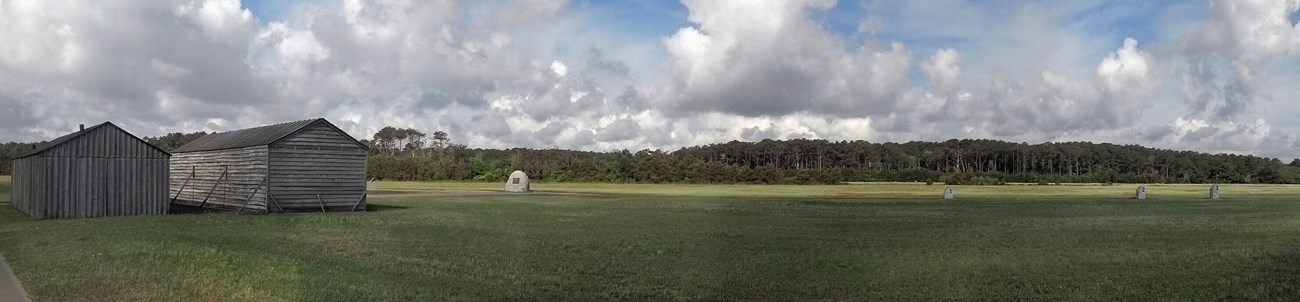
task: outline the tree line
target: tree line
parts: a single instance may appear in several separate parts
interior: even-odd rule
[[[775,184],[835,183],[865,181],[916,182],[956,184],[1053,183],[1300,183],[1300,158],[1285,164],[1280,159],[1234,154],[1212,154],[1090,142],[1057,142],[1032,144],[980,139],[956,139],[940,142],[875,143],[864,141],[835,141],[803,139],[750,142],[733,141],[668,151],[655,149],[596,152],[553,149],[481,149],[453,143],[447,132],[437,131],[430,135],[416,129],[386,127],[361,142],[369,147],[368,177],[385,180],[426,181],[503,181],[513,170],[522,170],[538,181],[561,182],[710,183],[752,183]],[[207,133],[174,133],[144,139],[159,148],[170,151]],[[36,144],[8,143],[0,147],[0,174],[9,174],[10,159],[25,155]]]
[[[42,142],[30,143],[11,142],[0,144],[0,175],[12,175],[12,160],[25,156],[47,142],[42,140]],[[208,133],[200,131],[191,133],[171,133],[156,137],[144,137],[142,139],[154,146],[166,151],[171,151]]]
[[[651,149],[637,151],[621,150],[597,152],[550,149],[474,149],[451,143],[445,132],[439,131],[427,144],[418,142],[424,135],[419,130],[388,127],[362,142],[372,147],[368,175],[380,179],[421,181],[440,180],[502,181],[512,170],[522,170],[535,180],[559,182],[718,183],[837,183],[851,181],[922,182],[956,184],[1053,183],[1300,183],[1300,158],[1284,165],[1279,159],[1235,154],[1212,154],[1103,143],[1077,142],[1031,144],[981,139],[955,139],[942,142],[875,143],[864,141],[835,141],[800,139],[780,141],[731,142],[681,148],[674,151]]]
[[[552,149],[471,149],[453,144],[430,150],[396,150],[396,154],[417,154],[404,156],[373,149],[368,172],[371,177],[395,180],[469,180],[500,181],[513,170],[522,170],[535,180],[561,182],[720,183],[801,184],[871,181],[944,183],[948,184],[1063,183],[1300,183],[1300,159],[1284,164],[1278,159],[1236,154],[1216,154],[1148,148],[1140,146],[1082,142],[1029,144],[987,140],[950,140],[943,142],[874,143],[863,141],[836,141],[798,139],[781,141],[733,142],[688,147],[673,151],[656,150],[593,152]]]

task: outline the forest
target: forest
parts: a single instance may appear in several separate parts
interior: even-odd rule
[[[449,135],[441,130],[429,135],[416,129],[387,127],[361,142],[369,147],[370,157],[367,175],[374,179],[414,181],[503,181],[511,171],[522,170],[536,181],[549,182],[830,184],[866,181],[993,185],[1012,183],[1052,184],[1057,183],[1300,183],[1300,158],[1284,164],[1280,159],[1234,154],[1216,154],[1148,148],[1142,146],[1084,142],[1052,142],[1033,144],[981,139],[954,139],[941,142],[878,143],[863,141],[834,141],[803,139],[748,142],[733,141],[668,151],[656,149],[596,152],[553,149],[480,149],[452,143]],[[0,174],[10,174],[11,159],[23,156],[37,144],[12,142],[0,145]],[[172,150],[207,133],[174,133],[144,139],[164,150]]]

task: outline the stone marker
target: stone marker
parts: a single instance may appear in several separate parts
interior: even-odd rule
[[[1210,199],[1215,200],[1221,199],[1220,198],[1220,190],[1219,185],[1215,184],[1213,184],[1210,189]]]
[[[1146,189],[1145,185],[1141,185],[1137,188],[1136,193],[1136,198],[1139,200],[1145,200],[1146,198]]]
[[[513,171],[507,180],[505,189],[507,192],[526,193],[531,192],[530,182],[528,177],[523,171]]]
[[[953,188],[950,184],[949,186],[946,186],[943,197],[946,200],[954,200],[955,198]]]

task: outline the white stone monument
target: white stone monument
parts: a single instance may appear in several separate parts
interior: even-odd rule
[[[1141,185],[1137,188],[1136,193],[1136,198],[1139,200],[1145,200],[1146,198],[1146,189],[1145,185]]]
[[[530,182],[527,174],[519,170],[512,172],[507,180],[505,188],[507,192],[526,193],[531,191]]]
[[[1215,200],[1216,200],[1220,199],[1220,189],[1219,185],[1215,184],[1213,184],[1210,189],[1210,199]]]
[[[943,199],[948,200],[954,200],[955,198],[953,188],[951,185],[947,186],[946,186],[943,197]]]

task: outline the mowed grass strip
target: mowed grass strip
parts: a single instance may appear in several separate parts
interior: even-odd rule
[[[378,195],[370,201],[382,210],[363,213],[233,215],[224,213],[33,221],[8,207],[0,208],[0,247],[36,301],[428,301],[457,300],[818,300],[1127,300],[1286,300],[1300,295],[1300,203],[1286,200],[1173,200],[1144,203],[1129,200],[1073,199],[1052,201],[987,199],[976,202],[826,198],[734,197],[618,194],[514,194],[442,192],[428,196]],[[816,191],[822,187],[791,187]]]

